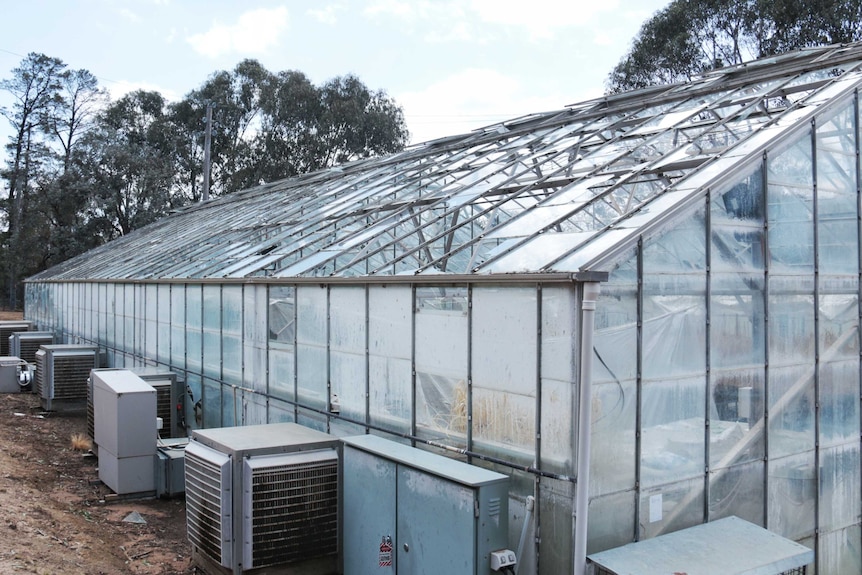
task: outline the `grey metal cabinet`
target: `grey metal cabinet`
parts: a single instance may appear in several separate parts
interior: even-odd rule
[[[356,575],[396,573],[401,575],[490,573],[490,552],[507,547],[508,527],[508,477],[504,475],[371,435],[344,438],[343,464],[344,575]]]

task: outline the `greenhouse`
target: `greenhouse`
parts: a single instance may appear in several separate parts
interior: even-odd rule
[[[814,48],[707,73],[688,83],[612,95],[414,146],[396,154],[267,184],[195,205],[28,279],[25,317],[69,343],[98,344],[112,367],[163,365],[183,375],[190,391],[189,420],[210,427],[293,421],[340,436],[373,433],[510,475],[510,548],[528,534],[518,565],[521,575],[580,572],[585,556],[735,515],[815,551],[809,574],[862,573],[862,459],[860,455],[860,100],[862,45]]]

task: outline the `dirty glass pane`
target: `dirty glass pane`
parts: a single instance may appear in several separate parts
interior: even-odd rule
[[[595,496],[631,488],[635,486],[637,390],[637,293],[634,254],[611,273],[608,282],[602,285],[596,308],[594,337],[592,415],[591,484],[591,495]],[[632,350],[628,353],[618,353],[622,349]]]
[[[303,286],[296,287],[297,307],[297,386],[298,400],[301,404],[323,410],[327,405],[328,358],[327,353],[327,289],[317,286]]]
[[[858,441],[860,435],[859,364],[855,359],[841,362],[821,363],[820,368],[820,423],[819,427],[821,447],[831,446]]]
[[[295,406],[292,404],[280,401],[276,399],[268,399],[268,423],[291,422],[296,422],[296,417]]]
[[[710,315],[710,363],[713,368],[729,368],[765,364],[765,308],[762,275],[712,273]]]
[[[293,344],[295,337],[295,288],[291,286],[274,286],[269,287],[269,307],[268,316],[270,340],[289,343]]]
[[[821,450],[819,455],[821,472],[820,476],[819,529],[829,531],[848,526],[859,522],[862,517],[862,488],[862,474],[860,474],[860,447],[858,441],[852,444]]]
[[[768,185],[767,192],[769,227],[768,241],[770,260],[770,272],[775,273],[790,273],[813,272],[814,259],[813,186],[811,147],[810,134],[805,134],[791,147],[776,156],[767,159],[767,175]]]
[[[203,428],[222,427],[222,387],[219,382],[209,378],[203,378],[203,400],[202,404],[203,412]]]
[[[358,422],[366,422],[366,334],[365,287],[352,287],[332,286],[330,293],[330,314],[331,336],[330,344],[332,409],[340,409],[340,415]]]
[[[817,565],[818,573],[825,574],[839,574],[862,573],[862,538],[859,524],[844,529],[829,533],[822,533],[819,538]]]
[[[703,474],[705,466],[705,425],[704,412],[706,384],[704,375],[695,378],[644,382],[642,392],[641,469],[641,483],[647,486],[657,485]]]
[[[468,300],[466,287],[418,287],[416,291],[416,411],[417,433],[420,437],[442,440],[465,449],[466,441],[468,394],[467,390],[468,368]]]
[[[186,311],[186,289],[184,285],[179,284],[171,286],[171,365],[183,370],[186,366]]]
[[[773,458],[813,449],[815,441],[814,428],[814,390],[812,366],[801,365],[789,367],[771,367],[769,373],[769,457]]]
[[[144,321],[139,321],[138,326],[144,331],[142,340],[137,341],[138,350],[143,357],[156,358],[158,353],[158,286],[154,284],[138,286],[144,294],[139,306],[140,310],[135,316],[139,318],[143,315]],[[88,335],[88,331],[90,312],[86,309],[82,309],[82,319],[84,319],[84,336]],[[81,286],[81,291],[88,292],[87,286]],[[87,292],[81,301],[88,302]]]
[[[267,423],[267,397],[262,394],[247,394],[245,398],[244,409],[244,425],[258,425]]]
[[[818,241],[819,269],[820,273],[857,273],[859,264],[858,259],[856,157],[856,129],[853,106],[847,106],[819,124],[816,135],[817,159]]]
[[[222,286],[222,380],[227,383],[236,384],[242,384],[242,365],[243,309],[242,286],[234,285]]]
[[[541,413],[542,468],[561,473],[572,474],[576,457],[572,440],[577,423],[576,410],[577,402],[576,398],[577,390],[576,382],[577,361],[575,354],[577,335],[576,319],[578,315],[574,292],[570,287],[545,287],[542,292],[541,393],[542,400]]]
[[[267,335],[267,313],[268,307],[266,286],[261,284],[243,286],[243,385],[260,393],[265,393],[267,382],[266,357]]]
[[[592,498],[589,503],[587,553],[591,554],[625,545],[634,541],[635,531],[634,523],[636,508],[636,493],[632,491],[625,491],[605,496]]]
[[[541,527],[539,541],[538,550],[542,572],[553,573],[572,573],[573,542],[572,533],[573,529],[572,510],[574,503],[574,486],[572,482],[543,478],[540,481],[540,496],[536,504],[541,522]],[[529,573],[534,571],[525,571]]]
[[[764,526],[764,481],[765,465],[762,460],[743,464],[728,468],[711,471],[709,475],[710,486],[709,507],[709,521],[731,516],[736,516],[761,526]]]
[[[764,211],[763,177],[760,165],[756,169],[725,191],[714,194],[710,205],[711,215],[711,271],[716,272],[754,272],[763,270],[764,258],[764,232],[763,219]]]
[[[214,379],[220,379],[222,375],[221,367],[222,361],[221,345],[222,341],[221,326],[221,286],[215,285],[204,285],[203,290],[203,374]]]
[[[411,432],[412,390],[412,292],[409,286],[370,286],[369,291],[369,369],[370,417],[371,423],[389,430],[401,432]]]
[[[702,477],[651,489],[645,489],[641,491],[639,501],[639,514],[640,518],[639,533],[639,539],[645,539],[700,524],[704,521],[704,479]]]
[[[203,347],[202,336],[202,291],[200,285],[188,285],[185,290],[186,298],[186,323],[187,327],[186,340],[187,351],[186,364],[188,370],[198,375],[202,375],[202,351]]]
[[[770,365],[813,364],[815,348],[814,317],[814,305],[813,288],[810,293],[781,294],[773,281],[770,286],[769,307],[770,316],[769,323],[769,351]]]
[[[746,368],[742,366],[731,369],[712,371],[710,395],[710,468],[725,467],[743,461],[762,458],[764,454],[764,436],[762,424],[764,412],[764,367]]]
[[[813,534],[815,525],[816,472],[814,450],[784,458],[771,458],[768,463],[768,529],[789,539],[798,540]]]
[[[474,449],[483,452],[502,453],[519,461],[533,463],[535,451],[537,363],[537,320],[536,289],[532,287],[477,287],[473,289],[472,355],[473,381],[472,422]]]
[[[157,348],[156,359],[160,362],[166,364],[171,364],[171,330],[170,326],[171,316],[171,286],[168,284],[158,285],[157,298],[158,296],[158,321]],[[92,289],[96,291],[97,296],[101,294],[99,286],[93,285]],[[96,337],[101,338],[100,330],[97,329]]]

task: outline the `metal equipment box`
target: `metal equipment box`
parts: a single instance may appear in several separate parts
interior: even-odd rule
[[[185,493],[184,463],[185,455],[185,448],[189,442],[189,438],[172,438],[160,440],[158,445],[155,466],[155,488],[157,497],[173,497]]]
[[[93,405],[97,415],[94,433],[95,440],[99,447],[99,478],[117,494],[154,491],[155,487],[155,474],[154,470],[157,438],[156,409],[156,390],[132,372],[125,370],[93,371]]]
[[[22,387],[19,381],[19,367],[23,362],[17,357],[6,356],[0,358],[0,393],[16,393],[22,391]]]
[[[491,552],[508,547],[508,496],[509,478],[504,475],[371,435],[343,438],[344,530],[344,575],[435,573],[489,574]]]

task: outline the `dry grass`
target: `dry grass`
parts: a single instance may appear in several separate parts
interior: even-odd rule
[[[92,449],[92,443],[89,437],[81,433],[72,433],[70,441],[71,448],[75,451],[87,452]]]

